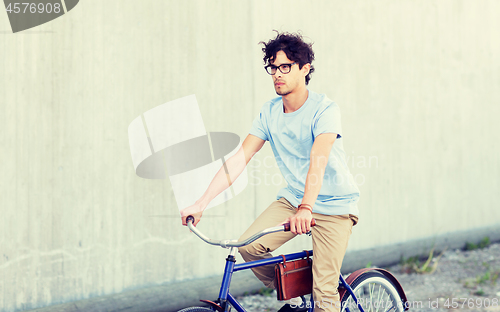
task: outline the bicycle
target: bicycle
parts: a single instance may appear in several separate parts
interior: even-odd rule
[[[339,282],[340,308],[341,312],[362,311],[395,311],[402,312],[408,310],[407,298],[401,285],[389,271],[378,268],[364,268],[351,273],[345,279],[340,273]],[[189,229],[206,243],[231,249],[227,258],[218,299],[214,302],[209,300],[199,300],[210,307],[191,307],[180,310],[179,312],[228,312],[232,306],[237,312],[247,312],[244,308],[229,291],[232,273],[260,266],[279,263],[283,261],[282,256],[236,264],[235,254],[238,247],[245,246],[265,235],[278,232],[291,230],[289,224],[264,229],[243,241],[231,240],[213,240],[207,237],[191,224],[195,219],[189,215],[187,222]],[[313,255],[313,250],[284,255],[288,261],[304,258],[308,255]],[[313,312],[314,306],[320,304],[330,304],[327,302],[315,303],[312,297],[306,304],[309,312]]]

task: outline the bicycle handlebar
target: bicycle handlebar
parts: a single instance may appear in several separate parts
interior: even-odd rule
[[[194,216],[189,216],[185,219],[190,230],[194,233],[201,239],[207,243],[213,245],[220,246],[224,248],[231,247],[242,247],[247,245],[251,243],[261,237],[268,234],[285,231],[290,231],[290,224],[286,222],[286,224],[265,229],[253,235],[245,240],[241,241],[233,240],[214,240],[207,237],[196,228],[193,224],[194,220]],[[311,221],[311,226],[315,226],[317,224],[313,218]]]

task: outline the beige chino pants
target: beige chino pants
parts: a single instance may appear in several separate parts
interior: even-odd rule
[[[314,312],[323,311],[339,311],[340,304],[338,290],[338,283],[340,270],[353,226],[359,221],[356,215],[337,215],[331,216],[313,213],[313,217],[316,221],[316,226],[311,228],[313,247],[313,297],[315,304]],[[241,241],[266,228],[275,226],[283,221],[288,217],[295,215],[297,208],[292,205],[285,199],[281,198],[270,205],[254,222],[240,238]],[[295,236],[292,232],[280,232],[267,235],[244,247],[239,248],[240,253],[245,261],[250,261],[273,257],[270,253]],[[274,288],[274,265],[267,265],[252,269],[257,278],[263,282],[266,287]]]

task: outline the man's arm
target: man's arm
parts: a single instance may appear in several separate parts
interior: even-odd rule
[[[311,207],[311,211],[306,208],[300,209],[298,211],[294,216],[289,219],[291,231],[295,234],[302,234],[308,232],[310,229],[310,224],[312,217],[312,209],[319,193],[322,185],[325,169],[328,162],[330,152],[337,136],[337,134],[331,133],[323,133],[316,137],[311,150],[310,159],[310,163],[305,185],[304,195],[301,204]]]
[[[203,212],[211,201],[215,197],[230,186],[243,171],[246,166],[253,156],[261,149],[265,142],[265,141],[253,135],[248,134],[237,153],[228,159],[225,163],[219,170],[203,195],[192,205],[182,210],[181,213],[182,221],[183,225],[187,225],[186,220],[187,216],[192,215],[195,219],[194,224],[195,226],[199,222]],[[225,166],[227,168],[228,174],[226,174]]]

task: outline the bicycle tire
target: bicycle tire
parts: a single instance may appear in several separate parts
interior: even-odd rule
[[[389,279],[384,275],[375,271],[369,271],[363,273],[354,280],[350,285],[359,302],[365,311],[391,311],[404,312],[403,300],[400,296],[397,289]],[[354,301],[350,293],[346,292],[341,301],[341,311],[344,312],[348,306],[350,312],[360,311],[357,305]]]
[[[177,311],[180,312],[214,312],[214,310],[210,308],[204,307],[190,307]]]

